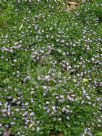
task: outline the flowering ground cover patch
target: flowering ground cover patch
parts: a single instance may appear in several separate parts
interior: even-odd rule
[[[22,1],[18,4],[15,0],[10,2],[5,1],[0,2],[0,15],[1,13],[0,20],[0,134],[9,131],[9,135],[20,136],[47,136],[51,135],[58,136],[101,136],[102,134],[102,89],[102,75],[101,71],[102,57],[102,19],[102,11],[101,9],[102,5],[101,1],[97,0],[94,2],[86,3],[88,2],[80,3],[79,7],[68,13],[64,10],[65,4],[53,0],[47,1],[40,1],[35,0],[30,3]]]

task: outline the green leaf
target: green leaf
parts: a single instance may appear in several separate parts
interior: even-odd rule
[[[95,136],[102,136],[102,132],[98,132],[98,134],[97,132]]]
[[[20,31],[23,27],[23,23],[22,23],[19,28]]]

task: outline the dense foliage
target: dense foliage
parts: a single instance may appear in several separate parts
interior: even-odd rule
[[[101,71],[102,57],[101,51],[102,39],[102,4],[100,0],[88,3],[89,2],[80,3],[79,7],[71,12],[67,12],[64,10],[65,6],[61,1],[37,1],[37,0],[30,3],[24,1],[19,3],[14,0],[10,1],[1,1],[0,4],[0,65],[0,134],[8,127],[13,135],[18,136],[47,136],[53,131],[55,136],[60,130],[64,136],[102,136],[102,113],[102,93],[101,89],[102,85],[101,77],[102,77]]]

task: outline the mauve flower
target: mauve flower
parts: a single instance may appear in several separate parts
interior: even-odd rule
[[[56,110],[56,106],[52,106],[52,108],[55,114]]]
[[[69,95],[67,95],[67,99],[70,101],[74,101],[73,97],[72,97]]]
[[[0,102],[0,106],[2,106],[2,102]]]

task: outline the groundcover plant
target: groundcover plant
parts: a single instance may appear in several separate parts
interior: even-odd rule
[[[100,0],[89,2],[79,2],[79,7],[67,13],[65,9],[67,7],[63,1],[45,0],[32,0],[31,2],[21,1],[18,4],[16,0],[8,1],[0,1],[0,134],[2,135],[5,130],[9,131],[9,135],[13,136],[47,136],[51,135],[56,136],[102,136],[102,89],[101,91],[102,83],[101,79],[102,75],[101,73],[102,41],[102,4]]]

